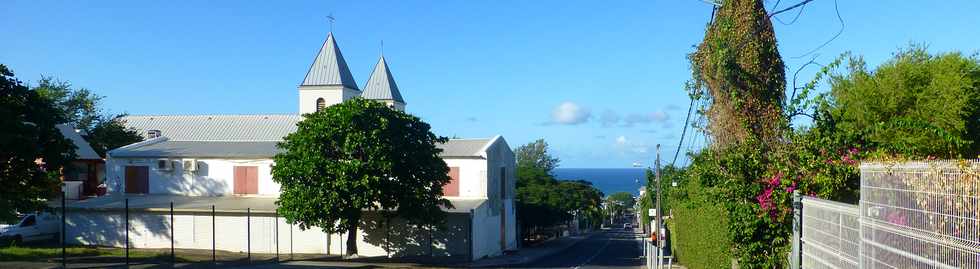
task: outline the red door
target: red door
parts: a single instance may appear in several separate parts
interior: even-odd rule
[[[449,175],[451,179],[450,182],[443,186],[443,196],[459,196],[459,167],[450,167]]]
[[[258,194],[258,189],[257,166],[234,166],[234,194]]]
[[[148,166],[125,166],[125,193],[139,193],[144,194],[148,193],[149,188],[148,183]]]

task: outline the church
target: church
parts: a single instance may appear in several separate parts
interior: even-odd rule
[[[280,151],[275,145],[294,130],[305,114],[358,97],[382,102],[403,112],[407,104],[383,55],[379,59],[366,83],[359,87],[350,71],[333,34],[329,33],[298,88],[298,114],[220,115],[134,115],[123,118],[125,125],[145,136],[146,140],[109,151],[105,167],[105,182],[109,195],[69,203],[67,239],[69,243],[88,245],[123,246],[127,243],[136,248],[169,248],[172,241],[180,249],[213,249],[236,252],[263,253],[310,253],[344,255],[346,234],[330,234],[316,228],[304,230],[289,224],[275,213],[280,186],[271,179],[272,158]],[[518,247],[514,204],[516,168],[514,153],[503,137],[498,135],[476,139],[452,139],[438,146],[443,150],[440,156],[450,168],[451,182],[443,187],[445,197],[454,207],[444,209],[448,216],[447,223],[440,227],[423,227],[395,219],[381,219],[376,212],[366,212],[357,234],[359,256],[450,256],[472,260],[498,255]]]

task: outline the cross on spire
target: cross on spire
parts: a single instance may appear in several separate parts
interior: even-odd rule
[[[328,20],[330,24],[330,32],[333,32],[333,28],[335,20],[335,17],[331,14],[330,14],[326,17]]]

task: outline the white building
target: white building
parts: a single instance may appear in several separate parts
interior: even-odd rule
[[[379,61],[363,89],[358,88],[331,33],[327,38],[299,88],[299,115],[150,115],[125,117],[126,125],[146,135],[147,140],[109,151],[106,167],[106,181],[111,195],[72,203],[69,215],[69,240],[83,244],[122,246],[124,241],[123,210],[127,198],[130,211],[130,242],[134,247],[170,248],[170,228],[177,248],[193,248],[238,251],[343,254],[346,234],[325,234],[318,229],[302,231],[297,227],[291,227],[274,214],[280,186],[271,177],[272,158],[278,151],[276,144],[286,135],[294,131],[303,114],[359,96],[384,102],[402,111],[406,105],[383,56]],[[451,183],[444,186],[445,196],[455,207],[444,210],[450,215],[446,227],[436,229],[406,224],[399,220],[380,220],[374,212],[368,212],[360,228],[358,248],[361,256],[449,255],[477,259],[501,254],[504,250],[517,248],[517,236],[514,206],[515,161],[513,152],[501,136],[485,139],[454,139],[438,146],[444,151],[440,155],[450,168]],[[171,201],[176,209],[173,223],[168,217]],[[212,205],[216,216],[212,218]]]

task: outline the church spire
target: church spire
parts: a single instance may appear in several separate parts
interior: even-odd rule
[[[335,40],[331,31],[327,37],[304,79],[302,86],[316,86],[337,85],[356,90],[358,89],[357,85]]]
[[[382,54],[365,86],[362,97],[369,99],[387,101],[395,103],[400,103],[400,105],[404,106],[405,102],[400,93],[383,55]]]

